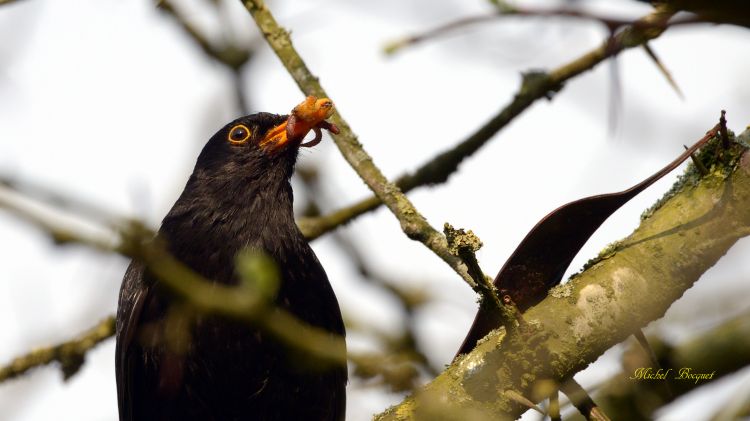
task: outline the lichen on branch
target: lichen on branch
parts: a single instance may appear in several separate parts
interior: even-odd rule
[[[5,366],[0,367],[0,382],[20,376],[34,368],[57,362],[60,366],[65,380],[67,380],[77,373],[84,363],[86,354],[98,344],[114,335],[115,329],[115,321],[114,316],[109,316],[73,339],[51,346],[37,348],[26,354],[15,358]]]
[[[403,231],[409,238],[421,242],[443,260],[468,283],[472,282],[465,266],[459,258],[449,252],[446,239],[440,232],[433,228],[398,187],[387,179],[373,161],[337,109],[329,121],[338,126],[340,134],[332,136],[342,155],[364,182],[398,219]],[[301,57],[293,46],[289,33],[278,24],[264,2],[260,0],[243,0],[243,3],[252,16],[261,32],[282,63],[304,94],[319,97],[329,97],[315,76],[310,71]]]
[[[669,306],[697,281],[705,271],[716,263],[737,240],[750,234],[750,155],[743,146],[734,143],[732,151],[712,162],[719,171],[712,172],[694,184],[685,184],[647,218],[634,233],[619,243],[626,244],[607,259],[598,262],[566,284],[564,293],[554,293],[523,314],[528,328],[508,333],[500,329],[491,333],[470,353],[460,358],[432,382],[400,404],[377,416],[376,420],[398,420],[415,419],[428,410],[445,409],[447,414],[477,414],[485,419],[515,419],[528,409],[511,399],[503,391],[514,391],[536,402],[546,397],[538,393],[549,381],[559,384],[593,362],[608,349],[650,322],[663,316]],[[738,159],[726,159],[737,152]],[[442,419],[461,419],[447,416]]]
[[[516,94],[498,113],[471,134],[451,148],[438,154],[412,172],[398,177],[394,183],[405,193],[415,188],[443,183],[456,171],[465,158],[474,154],[500,131],[535,102],[541,99],[551,99],[554,94],[562,89],[567,81],[595,67],[607,59],[615,56],[626,49],[642,45],[660,36],[668,27],[667,23],[674,12],[658,7],[655,11],[627,26],[597,47],[569,62],[548,71],[532,70],[523,73],[521,83]],[[376,195],[317,218],[304,218],[300,220],[300,227],[308,239],[313,239],[367,212],[374,210],[382,204],[380,198]]]

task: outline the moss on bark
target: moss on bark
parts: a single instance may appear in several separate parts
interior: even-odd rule
[[[445,419],[515,419],[528,409],[512,398],[516,393],[538,402],[548,393],[550,381],[560,383],[586,367],[608,349],[650,322],[661,317],[673,302],[677,299],[740,238],[750,233],[750,156],[741,145],[733,144],[733,150],[712,156],[713,171],[691,183],[684,183],[673,191],[641,224],[633,234],[619,242],[616,252],[592,265],[524,314],[527,327],[507,335],[501,330],[491,333],[474,351],[455,362],[432,382],[400,404],[376,416],[376,420]]]

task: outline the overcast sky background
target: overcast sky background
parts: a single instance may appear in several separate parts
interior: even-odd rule
[[[156,227],[181,191],[204,141],[236,115],[230,73],[204,56],[176,24],[147,1],[85,0],[72,1],[28,0],[0,8],[0,172],[100,206],[116,214],[139,217]],[[652,44],[681,86],[686,99],[680,100],[641,49],[625,51],[618,59],[622,88],[614,133],[609,131],[610,65],[606,63],[572,81],[551,102],[538,101],[463,165],[446,185],[410,193],[415,204],[436,228],[446,222],[473,230],[485,243],[478,256],[485,271],[494,275],[529,229],[549,211],[573,199],[627,188],[664,166],[717,122],[720,109],[727,109],[730,128],[739,132],[750,122],[750,85],[746,84],[750,58],[750,31],[734,27],[705,25],[671,29]],[[556,67],[598,45],[606,34],[598,24],[558,19],[507,19],[453,33],[388,58],[381,53],[386,41],[464,16],[493,10],[486,0],[458,1],[275,0],[268,3],[282,25],[290,29],[296,46],[380,168],[391,177],[413,168],[467,136],[507,103],[519,86],[521,70]],[[0,211],[0,364],[37,346],[63,341],[113,312],[126,260],[74,246],[58,248],[43,233]],[[435,255],[403,236],[393,215],[382,209],[346,227],[382,273],[428,290],[436,300],[419,314],[421,337],[437,367],[450,362],[475,314],[475,295]],[[44,368],[20,379],[0,384],[0,420],[75,419],[85,421],[117,419],[112,339],[89,353],[85,366],[69,383],[63,383],[58,368]],[[750,242],[742,240],[650,329],[679,341],[747,308]],[[391,330],[400,323],[394,303],[383,293],[365,284],[329,238],[313,242],[348,317]],[[264,43],[244,77],[253,109],[286,114],[303,96]],[[300,164],[321,167],[331,210],[367,195],[367,190],[329,140],[301,154]],[[606,244],[630,233],[638,225],[638,215],[673,184],[677,171],[630,202],[601,228],[570,267],[572,273]],[[698,419],[713,412],[740,385],[750,382],[747,370],[670,406],[660,419]],[[238,1],[226,1],[232,27],[220,29],[201,1],[192,1],[184,11],[217,39],[225,32],[244,40],[258,40],[254,25]],[[348,420],[364,420],[402,397],[355,385],[350,388]],[[599,11],[634,18],[648,12],[649,6],[624,0],[577,2]],[[618,346],[577,378],[587,386],[604,379],[618,370]],[[349,346],[365,347],[354,336]]]

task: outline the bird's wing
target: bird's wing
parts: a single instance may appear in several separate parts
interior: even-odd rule
[[[132,350],[134,337],[139,325],[139,320],[146,300],[152,287],[143,281],[144,269],[143,265],[134,261],[130,265],[125,274],[120,295],[117,319],[116,364],[116,373],[118,404],[120,421],[133,421],[132,408],[128,407],[129,401],[128,396],[133,396],[131,375],[132,373],[131,365],[134,357]]]
[[[332,398],[333,404],[331,420],[340,421],[344,421],[346,412],[346,386],[348,379],[348,373],[346,367],[345,367],[337,371],[336,377],[336,381],[339,386],[338,388],[334,390]]]

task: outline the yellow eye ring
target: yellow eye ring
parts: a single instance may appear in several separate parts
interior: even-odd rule
[[[232,144],[242,144],[246,142],[250,138],[252,133],[250,129],[246,126],[242,124],[238,124],[231,128],[227,137],[227,140]]]

